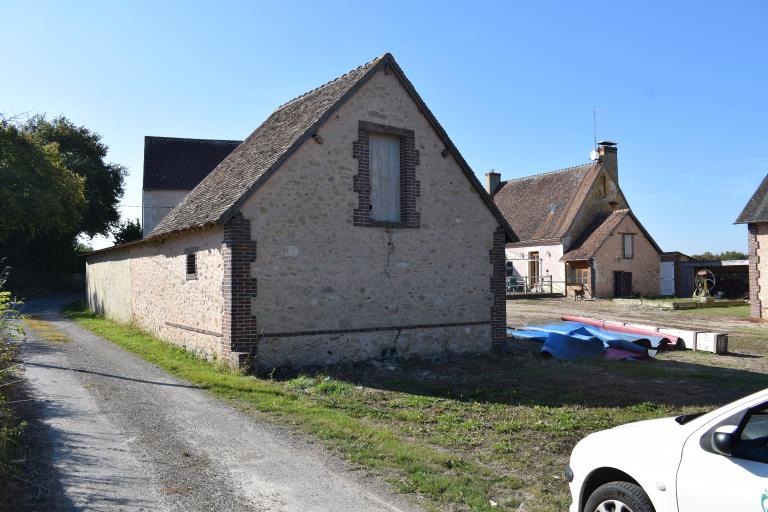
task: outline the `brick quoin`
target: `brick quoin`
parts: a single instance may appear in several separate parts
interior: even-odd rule
[[[748,223],[748,241],[749,263],[749,292],[751,308],[751,315],[756,318],[762,318],[762,306],[759,294],[760,290],[759,277],[759,258],[758,224],[753,223]]]
[[[420,196],[420,184],[416,177],[415,167],[420,165],[420,154],[415,145],[415,135],[413,130],[404,129],[362,121],[358,125],[358,140],[353,142],[353,157],[358,160],[358,174],[354,177],[353,190],[358,193],[359,202],[358,207],[353,213],[353,222],[355,226],[404,228],[420,228],[420,214],[416,209],[416,198]],[[400,140],[400,182],[401,218],[400,222],[380,222],[371,218],[369,136],[370,132],[383,133],[398,136]]]
[[[257,280],[251,276],[251,264],[256,258],[256,241],[251,240],[250,221],[246,220],[240,212],[225,224],[222,251],[224,270],[222,289],[224,297],[224,308],[222,320],[222,345],[223,353],[227,359],[232,359],[232,353],[256,353],[258,337],[256,317],[252,313],[251,302],[257,293]],[[240,365],[243,361],[232,361]]]
[[[493,297],[493,302],[491,308],[491,342],[492,350],[499,352],[506,337],[506,283],[505,260],[505,246],[506,238],[504,229],[498,226],[493,235],[493,244],[490,253],[490,260],[492,264],[492,274],[490,278],[490,284]]]

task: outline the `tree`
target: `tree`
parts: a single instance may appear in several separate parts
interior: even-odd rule
[[[131,220],[130,219],[124,222],[120,222],[117,227],[112,229],[112,234],[115,240],[115,244],[118,245],[137,240],[140,240],[143,236],[142,228],[139,219]]]
[[[8,123],[0,122],[0,230],[0,243],[12,240],[21,245],[35,238],[69,236],[77,231],[86,209],[85,194],[85,179],[64,167],[57,144],[43,144]]]
[[[117,207],[124,190],[124,178],[127,170],[121,165],[104,162],[109,148],[101,142],[101,136],[82,126],[77,126],[65,117],[61,116],[50,121],[40,114],[31,118],[21,126],[21,130],[44,146],[57,143],[62,165],[71,171],[84,178],[85,188],[85,197],[87,206],[73,235],[83,233],[91,237],[97,234],[108,235],[112,228],[117,227],[120,217]]]
[[[749,256],[745,253],[740,251],[729,250],[731,251],[725,251],[721,253],[714,253],[707,251],[703,253],[691,256],[692,259],[697,260],[747,260]]]

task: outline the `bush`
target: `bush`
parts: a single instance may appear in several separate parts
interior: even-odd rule
[[[12,479],[6,478],[7,475],[14,475],[14,470],[11,461],[19,451],[19,441],[24,425],[17,420],[9,403],[8,396],[13,394],[13,383],[18,380],[17,348],[18,344],[14,342],[16,337],[20,334],[21,328],[15,321],[18,317],[17,309],[18,305],[13,299],[10,292],[4,289],[10,270],[8,266],[0,272],[0,474],[4,476],[0,480],[0,496],[7,496],[12,492],[9,488],[13,483]],[[0,266],[4,263],[0,259]]]

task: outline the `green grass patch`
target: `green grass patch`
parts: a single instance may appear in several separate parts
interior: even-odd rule
[[[740,306],[718,307],[713,307],[689,309],[674,310],[673,313],[682,316],[724,317],[739,318],[750,318],[750,305],[738,305]]]

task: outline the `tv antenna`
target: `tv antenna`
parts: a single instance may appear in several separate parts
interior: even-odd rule
[[[600,112],[605,110],[605,109],[598,107],[597,107],[593,109],[593,138],[594,148],[596,151],[598,146],[597,143],[597,122],[596,118],[597,112]]]

